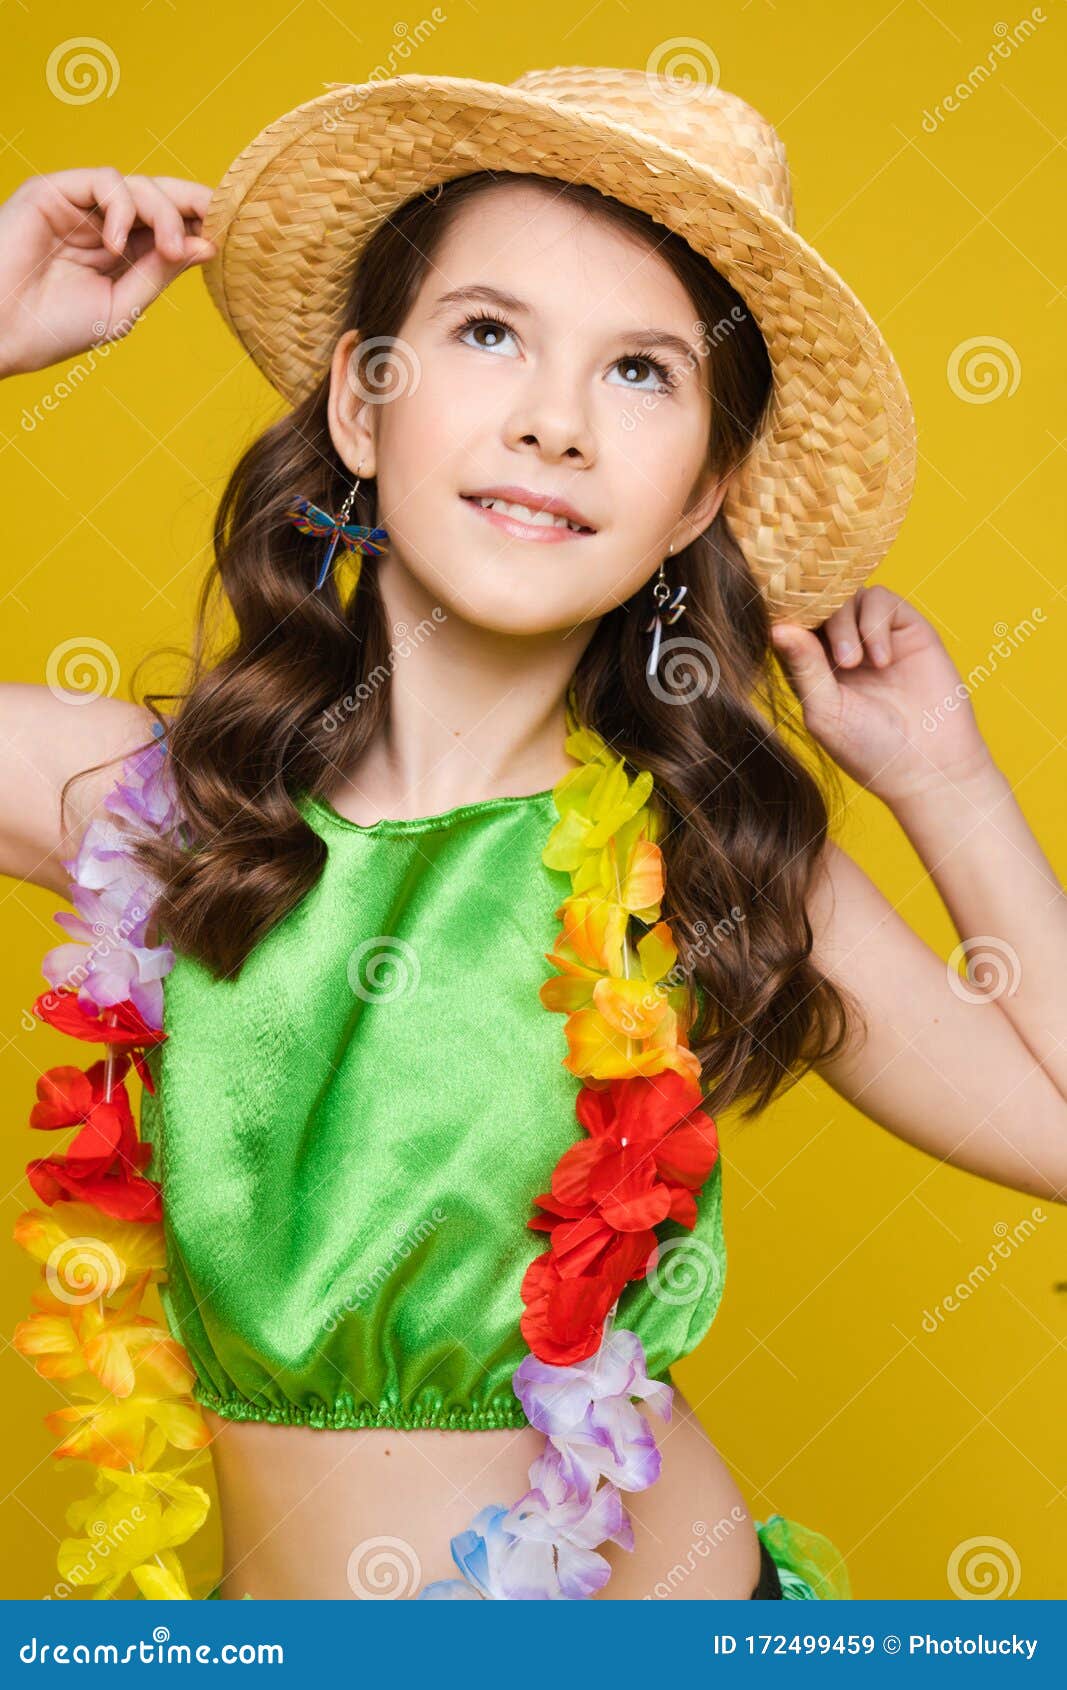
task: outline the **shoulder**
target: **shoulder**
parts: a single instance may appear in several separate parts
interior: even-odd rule
[[[0,683],[0,873],[67,895],[69,881],[62,860],[75,854],[82,832],[120,776],[122,758],[151,741],[154,717],[145,706],[115,698],[65,697],[44,684]],[[59,801],[68,778],[92,770],[70,786],[62,816]]]
[[[819,966],[840,961],[858,940],[875,932],[893,912],[890,904],[878,887],[848,852],[832,840],[828,840],[818,859],[808,894],[807,909],[813,932],[813,958]]]

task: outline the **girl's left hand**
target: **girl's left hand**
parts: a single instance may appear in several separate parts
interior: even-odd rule
[[[815,632],[784,621],[773,625],[770,636],[803,709],[804,724],[848,775],[890,804],[941,784],[966,782],[994,764],[978,726],[968,693],[938,634],[910,603],[882,585],[862,587]]]

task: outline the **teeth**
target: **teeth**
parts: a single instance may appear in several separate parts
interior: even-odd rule
[[[532,525],[560,527],[565,527],[577,532],[581,531],[580,526],[563,517],[544,510],[535,511],[523,505],[492,498],[478,498],[474,501],[482,507],[497,510],[518,518]]]

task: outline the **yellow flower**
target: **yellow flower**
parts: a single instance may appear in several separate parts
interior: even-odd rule
[[[81,1246],[88,1240],[99,1247],[100,1262],[93,1262],[94,1272],[111,1274],[105,1289],[114,1293],[125,1280],[149,1269],[153,1281],[165,1278],[165,1246],[161,1222],[123,1221],[107,1215],[91,1204],[64,1200],[46,1210],[32,1209],[23,1212],[15,1223],[14,1240],[41,1263],[53,1262],[57,1278],[64,1275],[64,1251],[75,1241]],[[69,1259],[66,1276],[76,1283],[77,1262]]]
[[[615,907],[614,920],[604,913],[613,906],[597,905],[586,899],[569,899],[561,907],[565,936],[549,959],[564,971],[541,985],[540,998],[546,1009],[569,1012],[565,1030],[569,1050],[563,1064],[577,1075],[601,1079],[656,1073],[668,1067],[695,1078],[701,1073],[698,1058],[680,1042],[680,1019],[686,1003],[685,987],[662,984],[678,957],[667,922],[660,922],[636,944],[638,972],[627,976],[622,973],[623,954],[619,923],[625,924],[625,912]]]
[[[149,1392],[117,1400],[110,1396],[69,1405],[45,1415],[45,1423],[57,1437],[72,1428],[52,1452],[56,1459],[83,1459],[101,1466],[113,1467],[143,1463],[147,1436],[153,1427],[164,1433],[169,1442],[181,1449],[203,1448],[211,1437],[199,1406],[192,1397],[163,1396]]]
[[[582,763],[559,782],[553,792],[560,817],[541,854],[546,866],[571,873],[572,893],[555,912],[564,927],[554,951],[546,957],[560,972],[540,986],[540,1000],[547,1009],[567,1013],[565,1067],[593,1082],[672,1069],[700,1083],[700,1062],[685,1042],[689,998],[684,984],[664,984],[678,959],[669,924],[659,918],[665,880],[662,853],[655,841],[658,825],[655,812],[645,805],[653,784],[650,772],[642,771],[630,782],[623,763],[594,730],[580,727],[569,701],[567,750]],[[628,941],[629,918],[634,917],[650,928],[633,948]]]
[[[17,1324],[13,1334],[14,1347],[23,1355],[38,1357],[34,1367],[44,1377],[73,1382],[88,1374],[108,1392],[121,1398],[131,1395],[139,1382],[134,1358],[140,1356],[142,1389],[149,1374],[164,1382],[168,1395],[187,1392],[194,1376],[186,1354],[159,1322],[137,1312],[151,1273],[146,1271],[134,1284],[128,1296],[114,1308],[101,1299],[74,1306],[42,1285],[31,1299],[40,1312]]]
[[[651,842],[655,837],[655,815],[644,806],[653,786],[652,773],[642,770],[631,783],[622,760],[610,752],[602,740],[592,730],[580,729],[568,736],[564,745],[570,754],[585,761],[561,779],[553,790],[559,818],[549,835],[541,857],[546,866],[571,873],[576,893],[600,882],[609,893],[615,891],[611,878],[606,878],[603,851],[614,835],[618,862],[628,862],[635,840],[644,833]]]
[[[84,1536],[64,1538],[59,1547],[56,1564],[66,1583],[93,1586],[95,1599],[111,1598],[128,1574],[144,1597],[188,1599],[190,1594],[174,1546],[184,1543],[202,1526],[210,1505],[209,1493],[168,1470],[133,1472],[108,1466],[97,1473],[93,1492],[69,1505],[66,1518],[71,1528],[83,1530]]]

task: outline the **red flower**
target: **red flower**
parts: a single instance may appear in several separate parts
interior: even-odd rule
[[[583,1087],[576,1101],[576,1114],[591,1136],[561,1157],[552,1184],[554,1195],[569,1201],[594,1201],[609,1224],[621,1230],[629,1217],[657,1214],[641,1224],[653,1225],[668,1217],[691,1229],[697,1218],[695,1198],[716,1164],[720,1147],[715,1122],[702,1107],[700,1087],[671,1069],[652,1076],[637,1076],[614,1080],[609,1087],[593,1090]]]
[[[657,1241],[651,1226],[625,1232],[616,1229],[603,1220],[593,1205],[559,1203],[550,1193],[536,1199],[544,1212],[527,1223],[531,1229],[545,1231],[550,1235],[552,1260],[563,1278],[604,1276],[616,1284],[618,1290],[632,1278],[641,1277]]]
[[[64,1198],[82,1200],[117,1219],[155,1221],[161,1219],[160,1185],[139,1173],[152,1157],[152,1147],[138,1138],[123,1075],[129,1060],[123,1056],[113,1069],[111,1098],[105,1098],[106,1059],[84,1071],[68,1066],[55,1067],[41,1075],[37,1082],[38,1102],[31,1113],[30,1125],[47,1131],[82,1123],[64,1155],[36,1159],[27,1164],[26,1175],[38,1196],[49,1205]]]
[[[618,1288],[614,1281],[604,1276],[562,1277],[554,1262],[551,1251],[546,1251],[529,1264],[521,1284],[521,1294],[527,1306],[519,1322],[523,1338],[537,1359],[553,1365],[568,1366],[594,1355],[599,1345],[605,1318],[617,1296]]]
[[[520,1325],[527,1343],[540,1359],[565,1366],[595,1352],[608,1309],[628,1281],[643,1277],[657,1242],[654,1227],[668,1217],[691,1229],[697,1218],[695,1197],[717,1161],[719,1147],[715,1121],[702,1109],[700,1087],[672,1069],[653,1076],[628,1076],[595,1088],[583,1086],[576,1101],[576,1115],[590,1136],[569,1148],[556,1165],[550,1191],[533,1199],[543,1212],[527,1222],[531,1229],[549,1233],[551,1249],[531,1263],[520,1289],[527,1308]]]
[[[42,992],[32,1006],[33,1013],[57,1030],[82,1039],[130,1048],[136,1071],[149,1092],[154,1093],[154,1084],[139,1046],[151,1047],[164,1041],[167,1036],[163,1029],[150,1026],[133,1003],[128,999],[91,1015],[79,1004],[76,990],[65,987]]]

